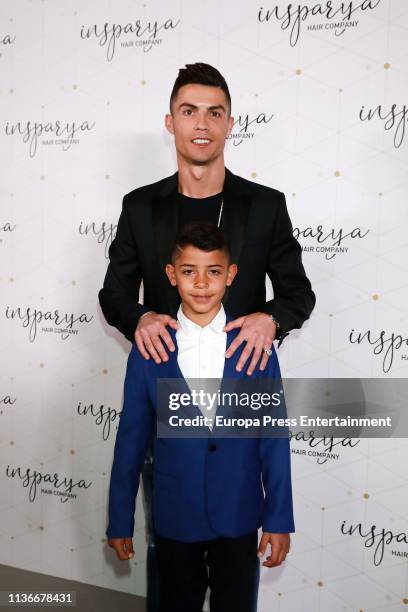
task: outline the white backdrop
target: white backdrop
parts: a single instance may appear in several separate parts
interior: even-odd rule
[[[342,2],[257,3],[250,0],[152,0],[143,4],[133,1],[3,0],[0,5],[1,208],[0,218],[0,563],[141,595],[145,594],[145,536],[142,503],[138,501],[135,541],[136,558],[130,563],[117,563],[106,545],[107,492],[129,343],[104,321],[97,300],[107,265],[107,250],[115,232],[124,193],[173,173],[177,169],[172,138],[163,128],[170,92],[179,68],[196,61],[212,63],[224,74],[230,87],[235,128],[226,148],[226,165],[235,173],[285,192],[295,232],[304,250],[303,261],[317,297],[316,309],[302,329],[291,333],[278,352],[284,377],[405,377],[408,370],[407,297],[407,109],[408,3],[404,0],[382,0]],[[296,531],[288,558],[281,568],[261,571],[259,612],[395,610],[407,603],[407,440],[338,441],[333,449],[292,440]]]

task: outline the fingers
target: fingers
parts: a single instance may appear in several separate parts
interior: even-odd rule
[[[130,559],[134,557],[134,553],[133,544],[132,538],[125,538],[125,546],[128,557]]]
[[[260,349],[260,353],[259,356],[262,355],[262,358],[260,364],[260,370],[264,370],[267,364],[268,360],[271,355],[267,355],[269,354],[264,349],[268,349],[273,351],[273,339],[269,337],[267,337],[259,341],[258,348]],[[255,368],[256,363],[256,361],[254,366]]]
[[[246,317],[243,316],[231,321],[224,326],[223,331],[229,331],[231,330],[242,326]]]
[[[257,341],[254,349],[252,358],[247,370],[247,374],[250,375],[252,374],[261,356],[262,352],[265,356],[266,354],[263,350],[262,344],[258,341]]]
[[[260,369],[265,369],[269,356],[264,349],[267,348],[272,349],[272,340],[262,335],[263,336],[253,336],[254,340],[248,340],[246,348],[243,350],[239,360],[238,361],[236,369],[240,371],[252,352],[252,358],[247,369],[247,375],[252,375],[262,355]]]
[[[264,370],[267,364],[269,356],[264,349],[272,350],[273,337],[268,333],[259,333],[259,329],[249,329],[243,325],[245,317],[242,317],[227,324],[224,329],[227,331],[236,327],[242,326],[241,331],[231,343],[225,354],[225,358],[230,358],[243,341],[246,341],[246,345],[240,356],[236,366],[236,371],[241,371],[251,356],[251,360],[246,371],[247,375],[252,375],[258,363],[261,370]],[[251,318],[247,317],[248,321]]]
[[[249,339],[246,345],[241,354],[236,366],[236,371],[241,371],[250,356],[255,345],[254,341]]]
[[[266,551],[269,543],[271,547],[271,553],[262,564],[265,567],[269,568],[279,566],[285,559],[290,547],[290,539],[287,534],[275,534],[263,533],[258,549],[258,557],[262,557]]]
[[[269,536],[263,533],[258,547],[258,557],[262,557],[265,554],[268,541],[269,541]]]
[[[245,338],[243,333],[241,331],[237,336],[231,343],[228,348],[225,354],[226,359],[227,358],[231,357],[234,353],[235,351],[246,338]]]
[[[145,359],[152,357],[157,364],[168,361],[168,357],[167,352],[163,343],[164,342],[168,350],[174,351],[175,347],[171,337],[165,326],[168,325],[176,329],[178,328],[178,322],[169,315],[159,315],[155,313],[151,313],[140,319],[135,334],[135,342],[140,352]]]
[[[145,346],[147,351],[157,364],[161,363],[162,359],[166,362],[168,358],[161,341],[158,335],[152,336],[146,328],[141,328],[140,332]]]
[[[262,565],[269,568],[279,566],[285,561],[287,554],[289,551],[285,549],[284,548],[280,549],[276,546],[274,546],[275,551],[272,555],[268,556],[266,561],[262,563]]]
[[[269,568],[274,567],[279,565],[278,561],[282,550],[277,544],[274,544],[271,548],[271,552],[272,554],[267,557],[267,560],[262,563],[263,566]]]
[[[264,370],[267,364],[269,357],[269,355],[264,351],[263,350],[262,357],[259,368],[261,369],[259,370]],[[272,348],[271,346],[270,348]],[[266,347],[267,349],[267,346]]]
[[[171,337],[170,335],[164,326],[163,325],[163,329],[160,333],[160,335],[163,340],[166,344],[168,349],[173,352],[174,350],[175,352],[175,347]]]
[[[136,330],[135,335],[135,341],[138,349],[142,355],[147,361],[150,357],[148,353],[145,348],[140,330]]]
[[[119,560],[127,560],[133,558],[134,554],[132,538],[112,538],[108,540],[108,545],[114,549]]]

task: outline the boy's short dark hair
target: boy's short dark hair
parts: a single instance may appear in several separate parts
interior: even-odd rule
[[[172,112],[172,108],[173,102],[176,97],[179,90],[182,86],[189,84],[198,84],[211,86],[215,86],[221,88],[225,95],[227,102],[228,110],[227,108],[228,116],[231,114],[231,99],[227,83],[225,79],[219,71],[211,65],[200,62],[192,64],[186,64],[184,68],[179,69],[179,74],[174,83],[170,98],[170,112]]]
[[[171,258],[174,263],[177,256],[178,251],[188,246],[192,246],[200,250],[207,252],[218,250],[224,251],[230,261],[231,253],[229,243],[223,231],[213,223],[204,222],[192,222],[184,225],[178,233],[173,246],[171,254]]]

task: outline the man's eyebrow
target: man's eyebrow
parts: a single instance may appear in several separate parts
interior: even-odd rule
[[[179,105],[179,109],[184,106],[195,109],[198,109],[198,106],[191,103],[185,102],[184,102]],[[207,108],[210,110],[222,109],[225,113],[226,111],[226,110],[223,105],[219,104],[217,105],[212,105]]]

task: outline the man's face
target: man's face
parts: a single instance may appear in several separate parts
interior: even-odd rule
[[[177,287],[179,293],[183,303],[183,310],[187,316],[192,313],[217,313],[226,288],[231,284],[237,272],[237,265],[229,264],[227,255],[222,251],[218,250],[207,252],[198,249],[192,245],[188,245],[178,253],[174,263],[166,265],[166,273],[172,285]]]
[[[196,164],[207,164],[223,154],[226,138],[231,132],[234,122],[233,117],[228,117],[229,110],[224,92],[219,87],[194,84],[189,84],[180,88],[172,106],[172,113],[165,116],[165,125],[169,132],[174,134],[177,153],[187,161]]]

